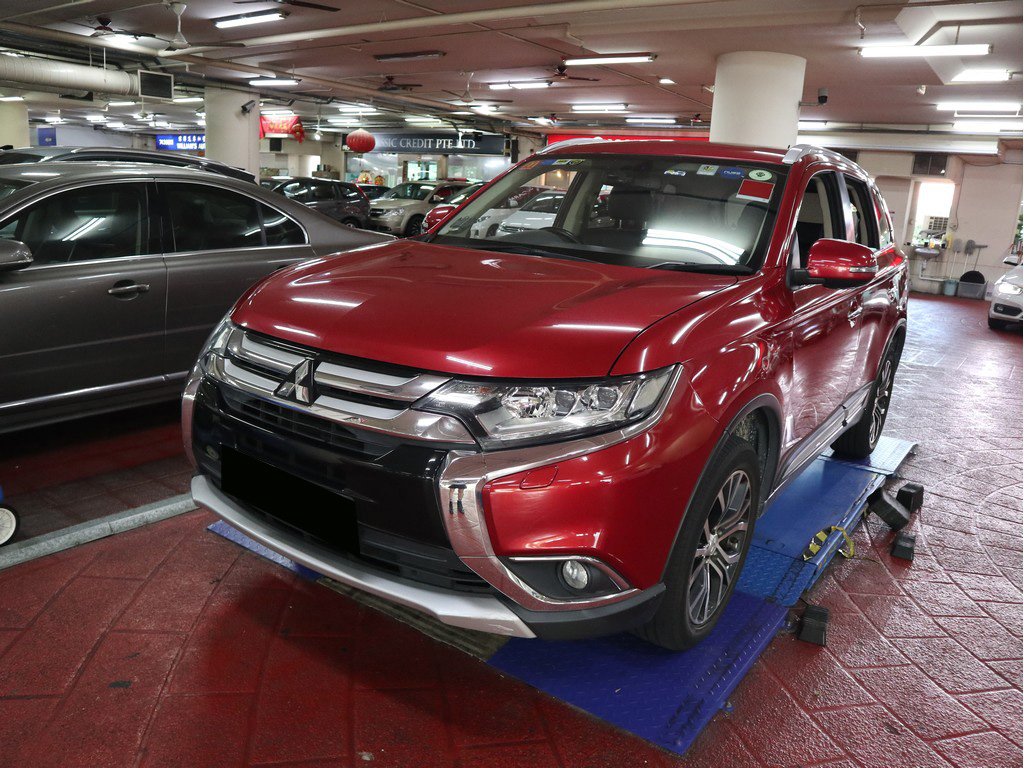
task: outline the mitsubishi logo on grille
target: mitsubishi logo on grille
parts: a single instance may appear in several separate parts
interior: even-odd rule
[[[295,401],[305,404],[311,403],[311,388],[313,369],[313,360],[304,360],[295,367],[277,389],[275,393],[278,397]]]

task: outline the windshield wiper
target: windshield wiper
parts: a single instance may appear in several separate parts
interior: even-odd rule
[[[665,269],[669,270],[711,274],[738,275],[749,275],[756,271],[749,266],[737,264],[733,265],[721,264],[701,264],[689,262],[664,262],[650,266],[651,269]]]
[[[594,260],[582,257],[545,249],[530,245],[520,244],[496,244],[476,245],[470,246],[476,249],[489,251],[557,258],[580,261],[590,262]]]

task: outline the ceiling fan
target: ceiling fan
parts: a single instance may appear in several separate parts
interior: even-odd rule
[[[594,78],[568,75],[565,64],[560,64],[555,67],[555,73],[552,79],[563,80],[585,81],[592,82],[598,82],[600,78]]]
[[[406,91],[411,90],[415,88],[422,87],[422,84],[410,83],[396,83],[394,75],[385,75],[382,83],[378,86],[377,90],[385,92]]]
[[[510,104],[514,101],[506,99],[496,99],[488,97],[484,98],[476,98],[471,93],[471,81],[475,73],[469,72],[467,79],[466,88],[460,95],[452,91],[444,91],[457,97],[453,100],[449,100],[450,103],[462,105],[469,105],[477,103],[494,103],[492,104],[503,103]]]
[[[247,4],[270,3],[280,5],[287,5],[296,7],[309,8],[329,12],[336,12],[341,9],[333,7],[303,0],[234,0],[234,4]]]

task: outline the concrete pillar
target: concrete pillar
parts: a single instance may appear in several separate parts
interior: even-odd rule
[[[259,94],[207,86],[205,90],[206,136],[206,156],[211,159],[244,169],[258,176],[260,166],[259,151]],[[243,113],[242,106],[252,101],[250,112]]]
[[[715,142],[785,148],[796,142],[799,114],[799,103],[802,97],[806,59],[794,55],[770,52],[746,51],[723,54],[718,56],[710,131],[710,141]]]
[[[10,145],[14,147],[25,147],[30,146],[28,110],[25,102],[0,102],[0,145]]]

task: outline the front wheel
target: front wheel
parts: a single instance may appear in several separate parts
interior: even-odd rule
[[[416,236],[422,233],[422,228],[424,217],[422,216],[414,216],[409,221],[404,231],[404,237],[411,237]]]
[[[17,531],[18,527],[18,518],[13,509],[6,507],[0,507],[0,545],[4,544],[12,539]]]
[[[858,421],[831,444],[835,454],[852,459],[863,459],[870,455],[876,446],[883,430],[890,405],[895,371],[897,366],[897,358],[894,350],[890,350],[883,361],[878,376],[872,386],[868,401],[864,410]]]
[[[666,570],[666,592],[654,617],[637,631],[638,636],[669,650],[682,651],[699,642],[709,634],[724,611],[738,580],[751,540],[760,505],[760,477],[758,456],[750,443],[730,435],[723,446],[712,459],[693,496]]]

